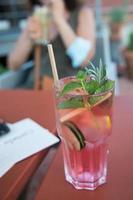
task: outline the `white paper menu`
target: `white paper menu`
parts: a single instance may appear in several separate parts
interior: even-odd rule
[[[46,129],[42,127],[31,119],[25,119],[18,122],[9,125],[11,132],[6,135],[0,137],[0,177],[2,177],[13,165],[22,160],[46,148],[58,142],[60,140]]]

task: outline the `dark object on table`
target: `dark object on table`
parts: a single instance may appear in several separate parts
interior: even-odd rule
[[[7,134],[10,130],[6,123],[5,124],[4,120],[0,119],[0,136]]]

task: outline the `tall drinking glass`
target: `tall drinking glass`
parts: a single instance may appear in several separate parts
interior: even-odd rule
[[[47,44],[48,42],[49,29],[52,21],[52,16],[50,11],[48,7],[44,6],[43,7],[37,6],[36,5],[34,12],[34,14],[33,15],[38,17],[39,21],[40,21],[42,33],[42,37],[35,42],[38,44]]]
[[[56,90],[56,114],[57,130],[62,142],[63,155],[64,161],[64,167],[66,180],[70,183],[77,189],[83,189],[94,190],[100,185],[106,182],[107,176],[107,171],[108,139],[111,134],[112,128],[112,109],[113,95],[114,87],[112,89],[103,93],[96,95],[86,95],[80,92],[81,91],[72,92],[62,97],[61,98],[59,90]],[[61,88],[67,83],[71,81],[75,77],[69,77],[60,80],[60,84]],[[80,108],[80,102],[90,102],[92,106],[89,108],[85,106]],[[71,108],[67,107],[67,103],[62,110],[61,106],[66,100],[71,100]],[[77,103],[79,103],[79,108],[77,108]]]

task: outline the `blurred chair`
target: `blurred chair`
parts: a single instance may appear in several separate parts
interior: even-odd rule
[[[40,73],[41,63],[41,53],[42,47],[41,45],[37,45],[35,46],[34,55],[34,60],[35,64],[34,73],[34,78],[35,82],[34,85],[34,89],[39,90],[39,89],[43,89],[47,90],[52,88],[53,82],[53,78],[47,76],[43,76],[43,78]]]

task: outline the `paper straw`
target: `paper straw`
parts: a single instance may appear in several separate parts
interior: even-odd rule
[[[52,44],[48,44],[47,47],[48,45],[48,51],[50,59],[50,63],[51,63],[52,70],[54,81],[55,87],[56,85],[59,89],[59,80],[57,70],[55,58],[53,50]]]

